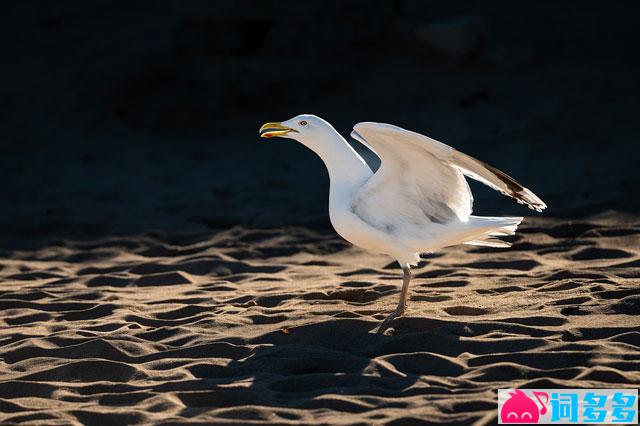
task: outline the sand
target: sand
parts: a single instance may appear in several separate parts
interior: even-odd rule
[[[637,387],[640,383],[640,217],[610,212],[575,221],[527,218],[510,250],[457,247],[429,256],[416,272],[407,313],[384,335],[373,334],[376,327],[397,302],[401,273],[389,258],[350,247],[334,234],[299,228],[248,229],[236,228],[212,234],[182,235],[149,234],[88,241],[57,241],[36,250],[6,252],[0,262],[0,421],[4,424],[182,424],[186,423],[355,425],[492,424],[496,422],[496,389],[508,387]]]

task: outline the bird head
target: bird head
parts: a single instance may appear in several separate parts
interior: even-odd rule
[[[314,115],[308,114],[302,114],[288,120],[281,122],[268,122],[261,126],[260,131],[260,137],[265,138],[277,137],[294,139],[308,146],[321,134],[333,129],[329,123],[322,119]]]

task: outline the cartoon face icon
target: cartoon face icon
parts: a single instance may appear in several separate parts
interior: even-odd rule
[[[540,403],[542,407],[541,413],[539,411],[537,404],[523,392],[520,390],[515,390],[515,392],[509,392],[510,398],[503,404],[500,415],[502,423],[515,423],[519,424],[538,423],[540,414],[545,414],[546,410],[545,404],[548,400],[548,395],[543,392],[534,392],[536,398]],[[543,404],[540,398],[542,396],[546,396],[546,400]]]

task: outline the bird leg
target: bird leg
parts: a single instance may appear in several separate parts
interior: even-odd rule
[[[398,305],[394,311],[382,322],[378,329],[377,334],[382,334],[388,327],[392,320],[393,320],[399,316],[403,315],[407,307],[407,302],[408,290],[409,286],[412,276],[409,266],[403,267],[403,285],[401,290],[400,297]]]

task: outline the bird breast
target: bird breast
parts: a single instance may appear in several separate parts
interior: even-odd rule
[[[391,245],[388,235],[381,231],[372,227],[361,219],[353,210],[351,205],[352,199],[349,193],[336,193],[331,190],[329,204],[329,214],[332,225],[338,234],[347,241],[366,250],[377,253],[384,253],[389,254]]]

